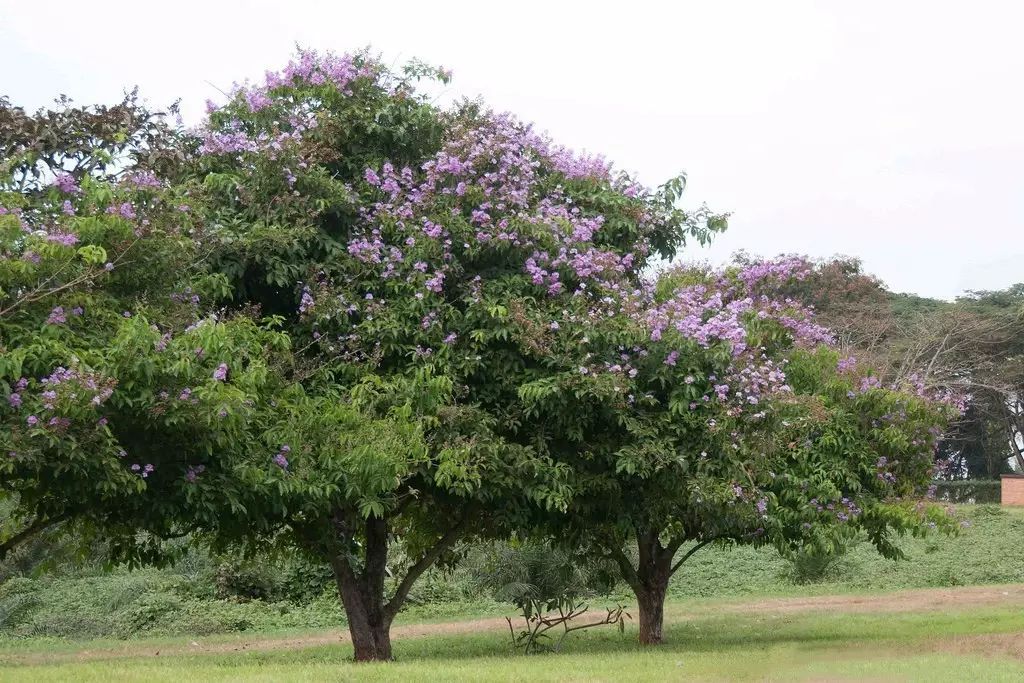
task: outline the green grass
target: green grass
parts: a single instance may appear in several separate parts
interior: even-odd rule
[[[1018,634],[1024,627],[1018,607],[952,610],[884,614],[831,612],[734,614],[686,619],[686,603],[676,603],[669,612],[668,643],[655,649],[640,649],[635,643],[635,632],[590,631],[570,640],[562,653],[530,656],[511,654],[505,634],[499,631],[402,639],[396,642],[394,664],[357,665],[349,662],[350,648],[342,644],[303,649],[120,659],[21,666],[9,664],[0,669],[0,680],[35,681],[234,681],[302,681],[325,680],[396,681],[435,680],[454,681],[737,680],[778,680],[863,679],[939,681],[1018,681],[1024,679],[1024,662],[1004,656],[951,651],[950,637]],[[51,649],[38,643],[22,643],[17,653],[55,654]],[[145,642],[148,650],[164,641]],[[0,662],[14,654],[7,650]]]
[[[667,607],[666,646],[639,650],[633,624],[623,634],[598,628],[573,635],[561,653],[528,657],[512,653],[505,632],[500,629],[421,637],[396,637],[394,664],[353,665],[349,645],[293,646],[275,649],[241,648],[257,632],[261,638],[324,638],[325,630],[345,628],[336,597],[330,591],[306,603],[220,600],[182,570],[171,569],[13,580],[0,585],[0,681],[177,681],[450,680],[454,681],[641,680],[826,680],[1024,681],[1024,649],[1009,650],[1005,643],[1024,641],[1024,618],[1018,602],[1014,608],[982,607],[899,613],[844,611],[783,612],[766,607],[761,612],[737,611],[731,604],[765,596],[884,593],[905,588],[1024,582],[1024,511],[966,505],[960,513],[972,523],[955,538],[904,539],[905,561],[891,562],[876,556],[867,545],[856,546],[819,583],[796,584],[790,565],[769,548],[713,548],[699,552],[673,580]],[[438,622],[510,614],[513,610],[474,593],[464,569],[449,573],[432,571],[419,586],[419,603],[399,615],[398,623]],[[188,652],[193,639],[217,653]],[[633,600],[627,591],[595,603]],[[93,651],[95,659],[80,661],[82,651]],[[967,638],[968,645],[953,643],[952,638]],[[161,657],[140,656],[163,650]]]
[[[989,505],[959,507],[958,513],[970,524],[954,537],[935,535],[924,538],[904,538],[900,544],[907,557],[896,562],[879,556],[867,542],[857,545],[832,568],[824,579],[809,585],[793,582],[791,566],[771,548],[738,547],[729,549],[709,549],[698,552],[673,579],[670,589],[672,597],[711,597],[765,595],[826,594],[896,590],[906,588],[944,587],[1024,582],[1024,545],[1014,540],[1024,538],[1024,508],[1004,508]]]
[[[260,632],[343,627],[345,620],[331,586],[310,602],[217,599],[212,590],[213,580],[185,567],[162,570],[122,571],[74,576],[12,579],[0,585],[0,642],[8,638],[130,638],[139,636]],[[793,579],[791,565],[770,548],[707,548],[696,554],[672,580],[670,598],[682,599],[888,591],[906,588],[1024,582],[1024,543],[1024,510],[1011,510],[990,506],[964,506],[960,513],[972,524],[957,537],[906,538],[902,543],[908,559],[896,562],[882,559],[865,542],[853,548],[819,583],[800,584]],[[401,615],[406,621],[442,621],[460,617],[511,614],[511,606],[499,604],[476,591],[465,568],[452,573],[431,570],[417,585],[413,595],[420,600]],[[628,590],[622,585],[608,602],[633,600]]]

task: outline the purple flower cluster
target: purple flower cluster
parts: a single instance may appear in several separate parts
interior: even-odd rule
[[[883,456],[878,458],[876,465],[877,473],[877,478],[882,481],[889,484],[894,484],[896,481],[896,477],[889,469],[889,461],[887,457]]]
[[[199,475],[205,471],[205,466],[200,464],[201,465],[190,466],[187,468],[185,476],[186,482],[193,483],[197,481]]]
[[[114,392],[115,381],[94,373],[59,367],[48,376],[41,378],[33,390],[28,379],[23,377],[15,383],[14,390],[6,398],[11,409],[23,408],[27,399],[34,399],[32,405],[38,405],[39,409],[25,418],[25,424],[29,427],[43,427],[55,432],[63,432],[70,428],[72,421],[66,414],[76,414],[83,410],[95,410],[110,398]],[[106,421],[102,418],[94,425],[102,428]]]
[[[78,236],[73,233],[65,232],[57,229],[53,229],[46,234],[45,239],[49,242],[60,244],[64,246],[73,246],[78,243],[79,239]]]
[[[809,506],[819,513],[824,513],[832,515],[840,522],[846,522],[860,515],[862,511],[856,503],[851,499],[847,497],[843,497],[837,502],[831,502],[814,498],[809,501]]]
[[[291,450],[289,445],[282,445],[277,453],[272,459],[273,463],[285,471],[289,467],[289,462],[286,456]]]
[[[193,305],[199,305],[200,301],[199,295],[193,291],[191,287],[185,287],[182,292],[175,292],[169,295],[171,300],[180,303],[189,303]]]
[[[588,290],[617,289],[624,273],[634,274],[639,266],[635,254],[620,254],[593,244],[604,223],[604,217],[587,213],[575,206],[561,187],[542,182],[546,173],[558,172],[568,177],[608,177],[607,163],[594,157],[576,157],[507,114],[489,114],[455,127],[442,150],[416,170],[385,163],[379,169],[367,168],[363,176],[368,186],[379,191],[380,200],[364,213],[362,227],[347,244],[349,253],[366,264],[378,266],[381,279],[403,278],[421,284],[423,295],[442,293],[456,253],[512,247],[526,253],[522,266],[533,282],[550,295],[558,295],[570,288],[580,295]],[[447,206],[451,220],[442,220],[435,214],[437,206]],[[436,255],[432,258],[409,258],[410,252]],[[643,255],[649,250],[641,244]]]
[[[140,170],[129,174],[122,180],[122,184],[128,187],[139,189],[159,189],[163,187],[163,183],[156,175],[149,171]]]
[[[53,325],[62,325],[67,321],[63,306],[55,306],[50,313],[46,321],[46,324]]]
[[[107,207],[106,212],[107,214],[119,216],[127,220],[133,220],[137,217],[135,207],[129,202],[124,202]]]
[[[749,264],[742,268],[737,275],[738,279],[752,292],[761,285],[769,283],[783,283],[790,280],[802,280],[812,273],[813,267],[805,258],[797,256],[791,256],[768,260],[764,260]]]
[[[81,192],[81,188],[73,176],[69,174],[60,174],[55,179],[54,184],[62,193],[69,194],[77,194]]]
[[[221,363],[214,371],[212,377],[216,380],[221,382],[226,381],[228,374],[228,365],[225,363]]]
[[[138,473],[142,478],[147,478],[154,471],[155,467],[151,464],[147,464],[143,466],[137,463],[130,466],[131,471]]]

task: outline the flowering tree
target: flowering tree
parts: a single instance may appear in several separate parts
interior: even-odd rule
[[[724,226],[724,216],[678,209],[682,177],[648,190],[598,157],[573,154],[514,118],[468,103],[440,111],[414,89],[420,79],[449,79],[448,73],[415,62],[396,74],[365,54],[338,56],[303,52],[283,70],[237,88],[192,137],[140,115],[110,124],[103,109],[32,116],[14,110],[4,158],[0,323],[4,352],[0,373],[6,392],[2,491],[19,499],[18,528],[5,544],[66,517],[101,525],[122,558],[158,560],[161,539],[195,531],[223,545],[286,544],[324,560],[334,572],[358,660],[391,658],[390,625],[417,578],[464,537],[503,533],[542,520],[566,526],[572,538],[616,560],[641,603],[641,640],[661,640],[661,609],[668,578],[698,546],[717,540],[794,546],[827,542],[829,529],[842,525],[866,529],[881,551],[894,554],[890,532],[921,529],[932,511],[897,502],[926,479],[941,413],[930,399],[861,379],[826,349],[828,336],[799,304],[773,295],[778,283],[803,277],[798,262],[755,263],[727,272],[678,270],[651,287],[641,274],[658,259],[672,258],[688,238],[704,241]],[[95,135],[69,135],[64,147],[39,149],[28,131],[65,118],[98,128]],[[404,543],[408,566],[389,567],[389,546]],[[634,565],[623,549],[628,536],[637,538],[640,558]]]
[[[816,260],[793,256],[788,258],[804,261],[804,278],[778,283],[773,296],[793,299],[814,307],[816,318],[835,334],[838,350],[871,367],[882,382],[932,394],[953,392],[970,398],[967,411],[956,418],[943,437],[939,450],[953,462],[944,476],[994,478],[1008,469],[1008,458],[1020,455],[1014,449],[1021,432],[1014,427],[1021,387],[1021,285],[994,292],[971,292],[951,302],[889,292],[878,279],[865,274],[857,260],[844,257]],[[743,253],[736,255],[736,263],[742,267],[755,261]],[[1017,469],[1024,468],[1024,459],[1017,459]]]
[[[304,52],[281,72],[268,74],[264,83],[238,86],[224,107],[213,106],[201,134],[194,186],[206,217],[205,238],[215,271],[227,277],[231,290],[226,305],[278,315],[299,353],[297,377],[308,394],[319,397],[345,393],[342,402],[385,421],[399,412],[419,430],[393,442],[361,432],[355,441],[339,436],[352,427],[301,411],[293,422],[317,422],[282,439],[282,486],[308,487],[285,506],[278,526],[291,540],[332,563],[359,660],[390,658],[389,626],[414,580],[460,538],[517,526],[532,509],[564,510],[570,495],[563,468],[542,442],[518,397],[520,387],[550,373],[551,345],[560,326],[581,322],[594,301],[637,287],[641,270],[654,258],[671,256],[688,236],[704,240],[725,221],[705,210],[687,214],[674,206],[684,184],[680,177],[654,192],[613,171],[603,158],[573,155],[509,115],[493,113],[471,103],[440,112],[413,90],[417,79],[448,79],[448,73],[416,63],[395,74],[364,54],[342,57]],[[405,542],[413,561],[385,591],[389,542]],[[238,524],[214,529],[226,542],[251,538],[250,530]],[[329,455],[346,463],[325,485],[319,477]],[[366,392],[381,387],[389,400],[365,402]],[[316,495],[316,513],[306,500]]]
[[[223,279],[206,275],[194,267],[198,254],[193,233],[199,224],[180,194],[152,170],[179,158],[178,133],[161,114],[148,111],[132,95],[114,108],[76,108],[63,99],[57,109],[28,114],[4,101],[0,107],[0,137],[3,141],[0,186],[0,382],[4,395],[0,433],[0,496],[14,500],[14,513],[0,536],[0,556],[41,530],[67,520],[106,526],[143,501],[147,482],[184,476],[187,454],[165,449],[166,428],[186,419],[192,426],[190,449],[208,447],[238,429],[238,418],[222,419],[216,413],[238,412],[263,377],[264,356],[288,342],[247,320],[204,321],[199,314],[200,296],[224,289]],[[150,514],[155,530],[171,531],[172,519]],[[232,365],[233,387],[226,386],[227,363]],[[133,538],[139,519],[124,529]],[[204,397],[202,410],[184,408],[198,403]]]
[[[615,561],[638,598],[641,643],[661,642],[663,605],[669,578],[700,548],[712,542],[776,544],[783,552],[833,543],[838,529],[862,529],[884,556],[899,555],[892,534],[923,531],[931,525],[951,526],[945,515],[916,502],[933,472],[935,443],[948,410],[940,400],[909,389],[885,388],[873,377],[859,375],[851,362],[829,349],[829,332],[814,323],[809,310],[794,300],[770,296],[783,284],[806,277],[806,264],[798,259],[784,259],[720,271],[687,267],[667,272],[655,286],[633,291],[611,303],[615,310],[592,309],[586,322],[568,333],[558,372],[522,387],[519,394],[537,417],[538,438],[559,462],[571,468],[574,491],[567,513],[550,521],[559,536]],[[632,539],[639,555],[633,559],[626,548]],[[584,358],[568,350],[574,344],[586,352]]]

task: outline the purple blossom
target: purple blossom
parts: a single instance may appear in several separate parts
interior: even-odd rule
[[[132,186],[141,189],[145,188],[158,189],[162,187],[162,183],[151,171],[140,170],[132,173],[125,177],[123,181],[124,185]]]
[[[213,379],[220,381],[225,381],[227,377],[228,371],[228,367],[226,363],[220,363],[213,373]]]
[[[73,246],[78,243],[79,239],[77,235],[57,230],[53,230],[46,235],[46,240],[49,242],[60,244],[64,246]]]
[[[55,178],[54,185],[62,192],[66,194],[76,194],[81,192],[80,186],[72,175],[64,173],[59,175]]]
[[[255,89],[245,93],[245,101],[251,111],[255,113],[270,106],[272,102],[271,98],[261,89]]]
[[[52,325],[60,325],[66,323],[66,318],[64,310],[62,306],[56,306],[50,313],[46,321],[47,324]]]
[[[300,314],[304,314],[312,310],[315,304],[314,298],[308,288],[303,288],[300,302],[299,311]]]
[[[106,214],[117,215],[128,220],[132,220],[136,218],[136,213],[132,204],[128,202],[124,202],[118,205],[111,205],[106,210]]]

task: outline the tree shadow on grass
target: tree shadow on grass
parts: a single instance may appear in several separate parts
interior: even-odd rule
[[[621,634],[615,629],[598,629],[571,635],[560,652],[533,656],[557,658],[564,655],[613,656],[623,654],[661,653],[696,654],[791,648],[812,651],[861,645],[910,643],[922,639],[959,634],[997,632],[1019,627],[1019,613],[1014,610],[987,609],[958,612],[943,611],[899,614],[876,613],[872,614],[827,613],[776,615],[725,615],[665,625],[666,642],[655,648],[641,648],[636,641],[636,625],[630,626]],[[489,630],[473,633],[455,633],[407,638],[397,637],[394,642],[396,660],[405,663],[457,660],[503,659],[526,657],[510,645],[508,632]],[[340,644],[276,651],[249,651],[240,656],[229,653],[217,655],[219,665],[246,664],[337,664],[352,660],[351,645]],[[196,660],[207,659],[211,655],[196,655]]]

